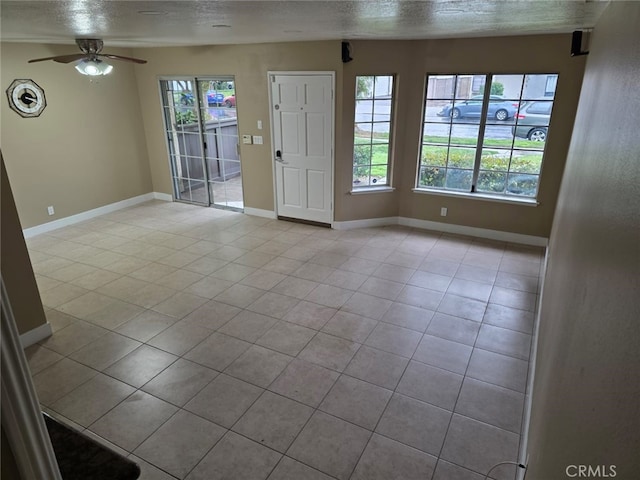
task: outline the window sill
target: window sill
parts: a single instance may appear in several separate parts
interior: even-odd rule
[[[501,196],[481,193],[472,193],[434,190],[430,190],[418,188],[412,189],[413,193],[421,194],[445,196],[480,200],[517,205],[535,207],[540,204],[536,199],[530,198],[518,198]]]
[[[395,188],[390,186],[384,186],[382,187],[364,187],[356,189],[352,189],[349,193],[352,195],[368,194],[377,193],[384,193],[391,192],[395,191]]]

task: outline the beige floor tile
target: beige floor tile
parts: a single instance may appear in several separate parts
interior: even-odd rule
[[[254,343],[276,323],[278,319],[246,310],[244,310],[237,315],[218,330],[221,333],[252,343]]]
[[[45,405],[50,405],[93,377],[99,373],[97,371],[83,365],[70,359],[64,358],[39,372],[38,374],[34,375],[33,380],[39,401]]]
[[[105,335],[108,331],[100,327],[78,320],[55,332],[55,334],[47,338],[40,343],[44,346],[58,353],[66,356],[78,350],[101,336]]]
[[[218,372],[208,368],[183,359],[179,359],[174,363],[142,387],[144,391],[175,405],[182,407],[211,381],[218,375]]]
[[[71,354],[69,358],[88,366],[97,370],[103,370],[105,369],[137,348],[141,345],[141,343],[124,336],[109,331],[108,333]]]
[[[370,430],[374,429],[392,395],[392,391],[348,376],[342,375],[333,386],[319,407],[320,410]]]
[[[268,478],[268,480],[298,480],[302,479],[309,480],[332,480],[332,478],[325,474],[288,457],[283,457],[280,462]]]
[[[282,455],[244,437],[229,431],[205,457],[188,476],[187,480],[210,480],[215,478],[242,479],[257,479],[266,478],[279,461]]]
[[[304,298],[307,301],[315,303],[332,308],[340,308],[354,295],[353,291],[328,285],[320,284],[308,295]]]
[[[140,458],[132,454],[130,454],[128,458],[135,462],[140,467],[141,471],[140,476],[138,480],[175,480],[176,477],[172,476],[165,472],[152,465]]]
[[[431,290],[413,286],[407,285],[402,290],[396,298],[396,302],[398,302],[426,309],[431,310],[436,310],[441,301],[444,296],[442,293]]]
[[[176,319],[151,310],[145,310],[132,319],[116,328],[116,332],[144,343],[175,323]]]
[[[494,304],[488,304],[483,320],[484,324],[489,324],[529,334],[533,333],[534,317],[533,312],[530,312]]]
[[[257,271],[257,268],[245,265],[241,265],[237,263],[230,263],[214,271],[211,275],[213,277],[228,281],[234,283],[239,281]]]
[[[219,333],[213,333],[204,341],[187,353],[184,358],[216,370],[221,372],[247,350],[251,344],[242,340]]]
[[[253,344],[248,350],[225,369],[225,373],[264,388],[268,387],[280,374],[283,371],[293,358],[275,351],[261,347]]]
[[[118,279],[121,275],[117,273],[102,269],[97,269],[93,272],[76,278],[69,283],[90,290],[94,290],[100,287]]]
[[[448,461],[477,472],[487,472],[494,465],[502,461],[516,461],[518,450],[519,435],[458,415],[454,413],[441,455],[442,459]],[[502,480],[514,478],[515,466],[507,465],[496,468],[492,473],[492,477]]]
[[[410,358],[413,354],[418,344],[422,337],[421,333],[416,331],[380,322],[371,333],[365,342],[366,345],[394,354]]]
[[[170,418],[178,409],[174,406],[141,391],[137,391],[119,404],[96,422],[90,426],[90,430],[130,452],[136,448],[158,428]]]
[[[189,314],[209,300],[203,297],[184,292],[179,292],[174,295],[159,303],[152,308],[154,310],[160,313],[180,319]]]
[[[226,290],[234,284],[232,282],[213,277],[204,277],[204,278],[196,282],[184,289],[185,292],[211,299]]]
[[[507,356],[479,349],[474,349],[471,358],[467,372],[467,375],[476,379],[521,392],[525,392],[528,362]]]
[[[102,374],[98,374],[92,378],[52,404],[51,408],[84,427],[88,427],[90,425],[134,392],[134,388],[110,377]]]
[[[268,447],[284,454],[313,413],[313,409],[307,406],[266,390],[262,395],[249,409],[233,427],[232,430]]]
[[[282,321],[276,324],[257,340],[256,344],[272,349],[285,354],[295,356],[302,350],[316,333],[314,330],[288,322]]]
[[[205,339],[212,333],[211,330],[193,323],[185,322],[184,320],[175,323],[171,326],[146,342],[147,344],[178,356],[183,355]]]
[[[340,375],[336,372],[303,360],[298,359],[294,359],[281,374],[269,387],[270,390],[316,408]]]
[[[299,303],[298,299],[292,297],[271,292],[267,292],[247,307],[247,309],[255,312],[277,318],[282,318],[295,306]]]
[[[263,295],[266,291],[238,284],[235,284],[215,297],[217,301],[241,308],[245,308]]]
[[[439,456],[451,418],[451,412],[406,396],[395,393],[376,428],[376,432],[380,434],[435,456]]]
[[[28,347],[24,350],[25,356],[28,362],[30,372],[33,376],[45,368],[46,368],[52,365],[65,357],[39,344],[35,344]]]
[[[463,378],[462,376],[448,371],[411,361],[408,366],[395,392],[397,392],[448,410],[452,411],[454,407],[459,393]]]
[[[460,374],[465,374],[471,355],[473,349],[471,346],[427,334],[423,337],[414,354],[413,359],[422,363]]]
[[[363,343],[379,322],[375,320],[341,310],[336,313],[325,325],[321,331],[348,340],[360,343]]]
[[[218,424],[230,429],[244,413],[258,398],[264,390],[256,386],[224,374],[220,374],[185,405],[185,409]]]
[[[455,412],[518,434],[520,433],[524,402],[524,394],[466,377],[464,381],[456,406]]]
[[[528,361],[531,343],[531,335],[491,325],[482,325],[475,346],[486,350],[511,356]]]
[[[370,437],[370,431],[321,412],[317,410],[288,451],[287,455],[306,464],[322,471],[341,480],[347,480],[355,467]]]
[[[387,480],[393,478],[400,478],[404,480],[423,480],[431,477],[435,469],[437,458],[414,449],[390,439],[374,434],[368,444],[351,478],[353,480]]]
[[[161,350],[146,345],[142,345],[106,369],[104,373],[131,385],[139,388],[150,380],[162,371],[177,359],[177,357]]]
[[[434,311],[399,303],[393,303],[385,313],[381,320],[386,323],[390,323],[399,326],[422,332],[426,330],[434,314]]]
[[[486,302],[450,294],[447,293],[437,308],[437,311],[446,314],[477,322],[481,322],[486,308]]]
[[[402,357],[363,345],[355,355],[345,370],[344,373],[356,378],[375,384],[388,389],[394,390],[403,374],[408,363],[409,359]]]
[[[217,330],[243,310],[214,300],[211,300],[195,310],[190,314],[184,317],[183,321],[205,327],[211,330]]]
[[[71,284],[64,283],[40,293],[41,299],[44,307],[55,308],[70,301],[83,295],[88,292],[88,290]]]
[[[330,335],[322,333],[318,333],[299,354],[298,358],[341,372],[345,368],[359,348],[360,344]]]
[[[485,475],[481,475],[459,466],[450,463],[440,459],[437,464],[433,480],[485,480]]]
[[[429,335],[435,336],[471,346],[475,343],[481,324],[475,321],[467,320],[455,316],[447,315],[440,313],[436,313],[433,318],[426,332]]]
[[[135,454],[179,478],[184,478],[216,443],[222,438],[226,431],[224,428],[181,409],[167,421],[135,450]]]
[[[253,273],[242,279],[239,283],[264,290],[269,290],[282,281],[285,277],[285,275],[262,269]]]
[[[316,282],[299,278],[293,276],[289,276],[284,279],[277,285],[271,289],[272,292],[285,295],[296,298],[303,299],[313,291],[319,284]]]

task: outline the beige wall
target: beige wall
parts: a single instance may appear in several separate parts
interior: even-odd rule
[[[3,92],[15,78],[31,78],[45,90],[47,106],[42,115],[36,118],[22,118],[9,108],[4,97],[1,118],[1,145],[22,225],[27,228],[152,191],[143,127],[133,67],[128,64],[116,62],[112,74],[103,79],[94,79],[78,74],[73,66],[52,62],[28,64],[29,59],[73,52],[75,48],[70,46],[2,43],[0,47],[1,55],[1,81]],[[112,52],[131,56],[130,50],[108,49]],[[54,205],[55,216],[47,216],[48,205]]]
[[[545,36],[475,39],[410,41],[351,41],[353,61],[344,65],[340,62],[340,42],[317,42],[177,48],[135,49],[134,53],[150,60],[148,65],[136,67],[154,190],[171,194],[171,185],[158,90],[158,77],[164,75],[236,75],[239,125],[241,134],[263,134],[265,145],[241,145],[245,206],[267,210],[274,210],[267,70],[336,70],[336,121],[335,220],[341,221],[393,216],[401,216],[548,237],[578,99],[584,66],[584,57],[569,58],[570,35],[551,35]],[[424,79],[427,72],[488,72],[507,73],[530,72],[559,72],[560,78],[539,197],[541,205],[534,207],[413,193],[420,135]],[[351,179],[355,78],[357,74],[397,74],[397,96],[393,180],[395,192],[351,196]],[[440,206],[448,206],[449,216],[445,218],[439,216]],[[256,120],[263,120],[264,130],[256,130]]]
[[[344,179],[337,189],[337,220],[349,220],[396,215],[418,219],[548,237],[571,134],[584,68],[584,57],[569,58],[570,35],[542,35],[536,36],[386,42],[372,41],[351,41],[354,61],[344,65],[344,106],[342,111],[345,141],[339,155],[337,176]],[[413,193],[420,140],[425,77],[427,73],[559,73],[559,81],[539,193],[539,206],[533,207],[438,195]],[[350,162],[354,150],[351,142],[354,110],[355,75],[394,73],[398,76],[395,134],[395,160],[393,185],[397,190],[393,193],[353,196],[348,194],[350,187]],[[440,207],[448,207],[448,217],[440,217]]]
[[[220,45],[200,47],[135,49],[135,55],[145,58],[149,63],[136,69],[154,189],[160,192],[172,194],[169,164],[164,135],[158,83],[160,76],[193,75],[197,76],[234,75],[236,80],[237,108],[240,134],[263,135],[264,145],[240,145],[245,207],[274,211],[272,163],[267,71],[333,71],[337,74],[336,83],[340,85],[341,77],[340,41],[248,45]],[[342,102],[338,88],[336,102],[338,110]],[[257,120],[263,121],[263,130],[257,130]],[[340,131],[340,121],[336,120],[336,132]],[[342,140],[337,136],[336,147]]]
[[[638,138],[640,119],[640,34],[640,4],[631,2],[612,2],[596,26],[592,38],[581,99],[551,236],[549,265],[544,286],[529,442],[530,462],[526,480],[564,479],[567,465],[582,464],[608,468],[597,478],[613,477],[607,466],[616,465],[615,479],[639,478],[640,460],[640,319],[640,144]]]
[[[20,222],[6,173],[4,160],[0,151],[1,171],[1,184],[0,188],[2,209],[1,214],[0,237],[0,261],[2,278],[9,297],[17,328],[19,334],[23,334],[46,323],[45,315],[24,239]]]

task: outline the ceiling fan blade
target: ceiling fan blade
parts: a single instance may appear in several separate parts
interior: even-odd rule
[[[95,56],[102,57],[106,57],[113,60],[116,60],[132,62],[140,64],[144,64],[148,62],[145,60],[135,58],[131,57],[127,57],[118,55],[110,54],[104,54],[100,53],[102,54],[98,54]]]
[[[32,63],[44,61],[51,60],[55,61],[59,63],[70,63],[76,61],[85,57],[86,55],[83,53],[78,53],[76,54],[62,55],[42,58],[29,60],[28,63]]]

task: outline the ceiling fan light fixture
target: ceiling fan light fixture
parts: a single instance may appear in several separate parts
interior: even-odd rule
[[[101,60],[97,59],[83,59],[77,63],[75,67],[78,72],[84,75],[93,76],[107,75],[113,70],[113,66]]]

